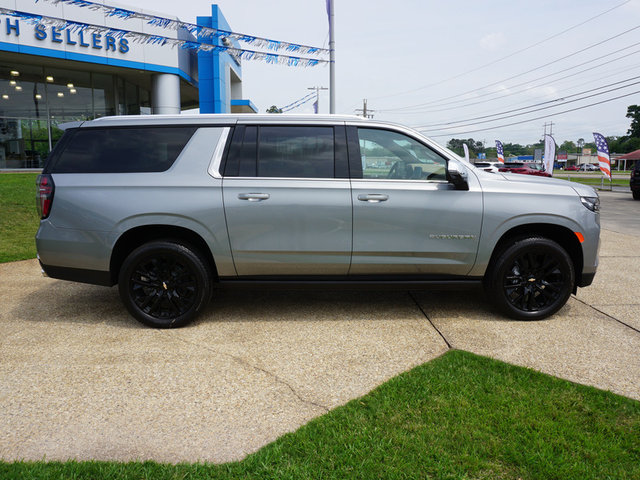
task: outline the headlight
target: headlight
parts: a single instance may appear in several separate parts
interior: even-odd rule
[[[586,197],[582,196],[584,197],[580,197],[580,199],[583,205],[590,210],[594,212],[599,212],[600,208],[600,202],[599,197]]]

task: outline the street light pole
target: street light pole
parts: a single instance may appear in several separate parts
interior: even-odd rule
[[[334,115],[335,111],[335,50],[334,27],[334,11],[333,0],[327,0],[329,19],[329,39],[330,61],[329,65],[330,67],[330,85],[329,90],[330,98],[329,113]]]

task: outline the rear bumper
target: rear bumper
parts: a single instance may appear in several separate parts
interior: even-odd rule
[[[57,279],[110,287],[114,285],[109,271],[88,270],[84,269],[72,268],[47,265],[40,262],[41,267],[44,275],[51,278]]]

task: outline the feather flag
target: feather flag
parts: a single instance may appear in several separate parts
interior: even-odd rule
[[[470,158],[469,151],[468,147],[466,143],[463,143],[464,154],[464,158],[467,163],[470,163]]]
[[[504,152],[502,143],[498,140],[495,140],[496,145],[497,155],[499,162],[503,163],[505,162],[504,157]]]
[[[597,153],[599,164],[600,169],[605,176],[611,181],[611,168],[609,152],[608,144],[604,136],[599,133],[593,132],[594,137],[597,149]]]
[[[544,140],[544,158],[543,162],[545,171],[553,176],[553,168],[555,159],[556,145],[555,141],[551,135],[545,133]]]

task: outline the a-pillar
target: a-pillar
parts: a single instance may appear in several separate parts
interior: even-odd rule
[[[151,98],[152,104],[152,114],[180,114],[181,109],[180,100],[180,80],[179,76],[172,74],[154,74],[152,78]]]

